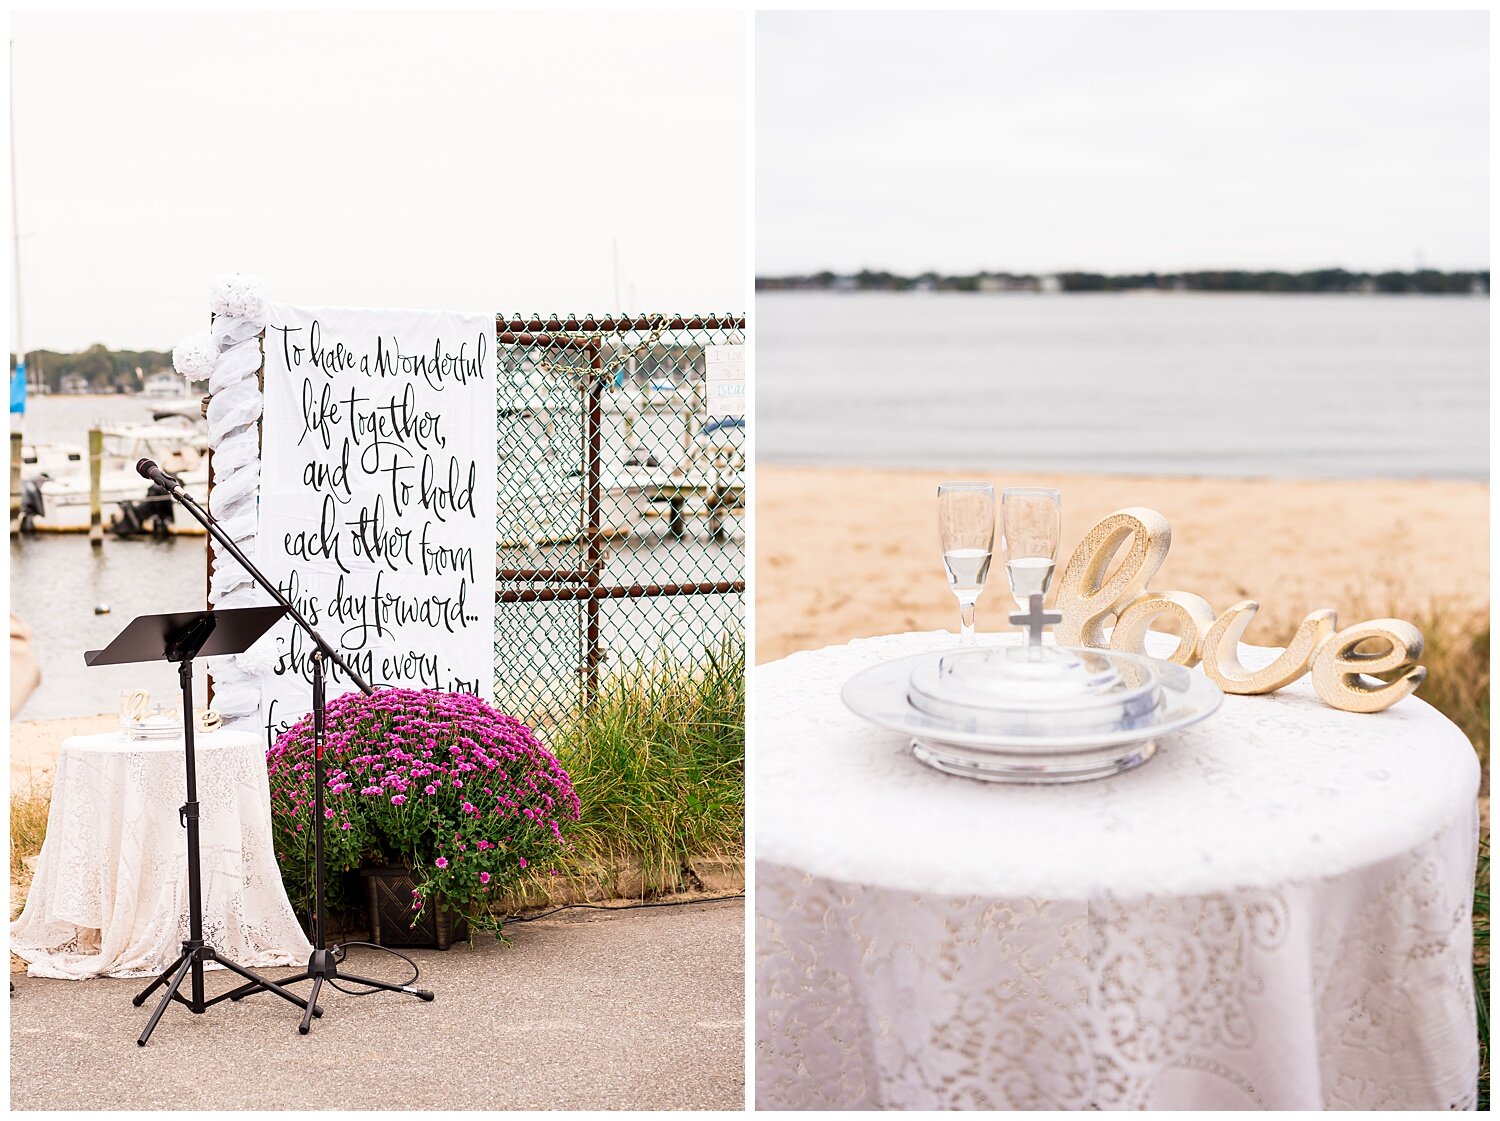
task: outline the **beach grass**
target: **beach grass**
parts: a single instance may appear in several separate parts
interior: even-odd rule
[[[32,873],[30,863],[40,852],[45,838],[51,803],[51,786],[32,783],[25,788],[12,790],[10,796],[10,875],[12,887],[12,913],[19,913],[29,887]]]
[[[1416,693],[1459,726],[1473,743],[1485,772],[1484,795],[1488,794],[1488,775],[1490,720],[1490,629],[1487,617],[1438,609],[1417,623],[1424,636],[1424,649],[1421,661],[1428,669],[1428,678]]]
[[[723,641],[696,665],[662,657],[607,679],[591,707],[550,733],[549,746],[568,770],[581,803],[580,819],[568,832],[568,851],[554,863],[557,876],[538,875],[500,905],[509,909],[569,899],[643,898],[703,888],[702,866],[744,867],[745,645],[739,638]]]

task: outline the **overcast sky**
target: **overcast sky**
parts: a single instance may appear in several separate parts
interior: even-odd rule
[[[168,347],[206,323],[208,281],[224,270],[259,273],[274,299],[297,303],[522,312],[617,310],[611,244],[619,239],[621,301],[630,311],[745,311],[745,17],[740,14],[418,14],[351,12],[341,14],[221,13],[14,15],[12,28],[25,346],[72,350],[98,341],[120,348]]]
[[[764,275],[821,269],[1103,271],[1230,267],[1481,268],[1488,265],[1488,21],[1484,13],[863,13],[763,13],[757,17],[757,271]]]

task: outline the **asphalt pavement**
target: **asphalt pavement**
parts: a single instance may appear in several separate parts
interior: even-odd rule
[[[170,1006],[145,1049],[135,1043],[152,1003],[138,1010],[130,1002],[146,981],[104,978],[78,982],[16,976],[11,1003],[11,1103],[13,1109],[421,1109],[742,1109],[744,1105],[744,907],[742,899],[633,910],[573,910],[506,929],[510,946],[482,936],[447,951],[416,951],[423,986],[436,992],[432,1003],[394,994],[354,997],[324,989],[323,1012],[306,1038],[297,1032],[300,1010],[269,994],[218,1005],[197,1016],[181,1005]],[[399,961],[355,947],[345,964],[350,971],[398,982],[410,974]],[[231,987],[231,975],[222,969],[208,974],[209,995]],[[268,970],[272,980],[296,971]]]

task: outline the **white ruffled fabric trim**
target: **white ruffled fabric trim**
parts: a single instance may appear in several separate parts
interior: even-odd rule
[[[210,332],[187,339],[179,347],[195,381],[208,380],[210,397],[207,413],[214,479],[209,509],[226,534],[245,555],[255,560],[260,458],[258,424],[264,403],[257,376],[262,364],[261,339],[268,305],[263,282],[256,276],[229,273],[217,277],[210,286],[210,307],[215,317]],[[275,656],[247,655],[214,660],[212,667],[215,689],[214,707],[228,728],[259,725],[260,676],[269,671]],[[219,609],[269,604],[271,600],[227,550],[211,539],[210,604]],[[179,352],[174,350],[174,364],[185,377],[190,375],[177,361]],[[211,352],[211,359],[205,365],[204,352]]]

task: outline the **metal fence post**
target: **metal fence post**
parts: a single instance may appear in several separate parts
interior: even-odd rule
[[[602,415],[603,369],[601,349],[596,343],[587,348],[592,375],[586,379],[586,470],[587,486],[586,509],[586,558],[587,586],[592,593],[600,587],[603,550],[602,534]],[[599,625],[600,601],[594,594],[585,601],[586,623],[585,680],[584,704],[590,709],[597,699],[601,654]]]

